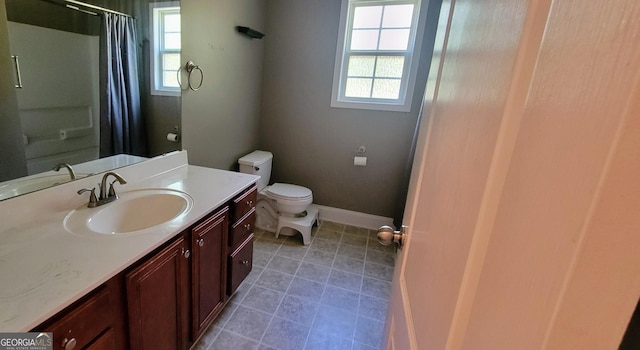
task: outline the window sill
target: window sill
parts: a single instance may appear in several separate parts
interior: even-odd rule
[[[358,109],[367,110],[389,111],[396,112],[410,112],[411,108],[411,103],[401,104],[384,103],[364,102],[342,101],[338,101],[334,99],[331,102],[331,107],[338,108]]]
[[[181,91],[175,91],[155,90],[151,90],[150,93],[150,95],[155,96],[160,96],[177,97],[181,97]]]

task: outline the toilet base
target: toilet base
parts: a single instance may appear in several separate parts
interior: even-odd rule
[[[309,245],[311,240],[311,230],[313,225],[318,219],[318,215],[319,211],[317,207],[310,205],[307,209],[307,216],[299,218],[297,217],[293,217],[279,216],[278,221],[278,226],[276,232],[276,238],[280,236],[282,228],[288,228],[296,230],[302,234],[303,240],[303,245]],[[281,234],[286,235],[290,235],[286,231]]]
[[[258,201],[256,207],[256,218],[255,227],[261,229],[265,231],[273,232],[273,233],[277,232],[278,213],[276,212],[270,199],[264,197],[259,192],[258,197]]]

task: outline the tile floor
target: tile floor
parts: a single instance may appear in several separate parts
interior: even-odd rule
[[[322,349],[349,350],[360,350],[379,349],[381,341],[395,258],[394,247],[384,247],[377,242],[374,231],[325,221],[312,232],[312,243],[308,246],[302,245],[300,236],[275,238],[273,233],[258,230],[255,234],[253,270],[239,288],[214,324],[193,348],[199,350],[255,349],[302,350]]]

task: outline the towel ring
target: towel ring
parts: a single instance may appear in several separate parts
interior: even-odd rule
[[[176,72],[177,76],[177,82],[180,88],[180,90],[184,90],[184,89],[181,83],[181,76],[182,66],[180,66],[177,70]]]
[[[203,70],[197,65],[192,61],[188,61],[185,66],[185,68],[188,74],[188,86],[190,90],[194,91],[198,91],[203,84],[204,76]],[[200,82],[197,87],[193,87],[191,79],[191,75],[194,70],[199,70],[201,77]],[[181,73],[182,67],[179,67],[177,71],[177,81],[179,86],[182,91],[183,89],[181,82]]]
[[[188,61],[185,67],[187,71],[188,75],[188,87],[193,91],[197,91],[202,85],[204,78],[204,74],[201,68],[192,61]],[[200,82],[197,87],[193,87],[191,79],[191,74],[192,74],[194,70],[198,70],[200,72],[201,78]]]

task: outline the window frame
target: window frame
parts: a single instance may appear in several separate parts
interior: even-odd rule
[[[162,96],[181,96],[181,91],[180,87],[172,87],[163,85],[162,81],[164,72],[163,67],[163,54],[169,53],[180,54],[182,49],[165,49],[163,39],[165,33],[163,17],[169,14],[180,13],[180,1],[168,1],[166,2],[153,2],[149,4],[150,24],[150,32],[151,36],[150,45],[150,94]]]
[[[389,111],[407,112],[411,110],[412,102],[419,62],[425,23],[425,13],[423,15],[422,0],[342,0],[342,4],[336,54],[332,92],[331,107]],[[414,4],[414,11],[407,50],[351,50],[350,48],[355,8],[361,6],[401,5],[404,4]],[[360,97],[345,97],[345,91],[348,65],[350,56],[401,56],[405,57],[403,73],[401,80],[399,99],[366,98]]]

